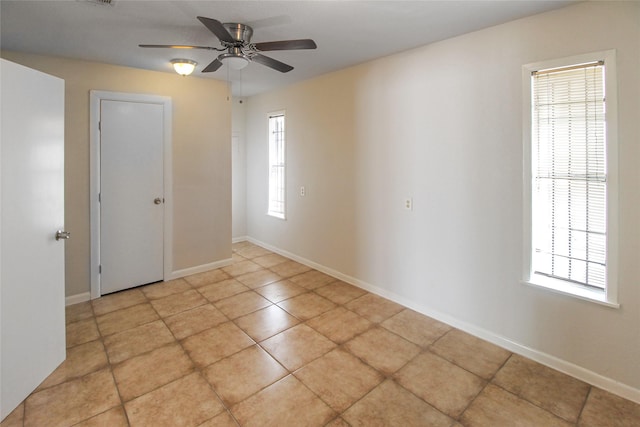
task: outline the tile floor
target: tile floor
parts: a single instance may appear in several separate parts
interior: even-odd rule
[[[640,406],[514,354],[396,304],[249,243],[234,244],[234,264],[218,270],[109,295],[96,300],[67,307],[67,360],[0,425],[10,426],[375,426],[640,426]]]

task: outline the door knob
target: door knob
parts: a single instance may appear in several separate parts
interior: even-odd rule
[[[154,200],[154,204],[158,205],[162,203],[162,199],[160,198],[155,198]]]
[[[57,230],[56,233],[55,237],[57,241],[58,240],[65,239],[65,240],[70,238],[70,232],[68,232],[61,230]]]

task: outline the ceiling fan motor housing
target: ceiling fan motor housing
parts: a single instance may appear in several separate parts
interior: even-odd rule
[[[250,43],[251,38],[253,34],[253,29],[249,26],[244,24],[236,23],[224,23],[223,25],[228,32],[231,36],[239,45],[246,44]]]

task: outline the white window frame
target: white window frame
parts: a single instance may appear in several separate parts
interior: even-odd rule
[[[268,203],[267,215],[284,220],[286,219],[286,115],[284,110],[268,113],[268,177],[267,181],[268,185],[268,191],[267,205]],[[274,131],[272,127],[272,119],[278,117],[282,117],[284,122],[284,127],[282,131],[283,135],[281,143],[283,144],[279,149],[281,154],[282,182],[280,183],[282,187],[281,201],[274,192],[274,185],[278,187],[278,183],[272,181],[273,177],[274,157],[274,146],[277,142],[274,139]],[[277,209],[276,205],[281,204],[282,209]]]
[[[532,285],[563,294],[612,307],[619,307],[617,287],[618,276],[618,157],[617,112],[617,89],[616,54],[615,50],[607,50],[546,61],[527,64],[522,67],[523,95],[523,169],[524,199],[523,208],[524,238],[523,283]],[[532,236],[532,183],[533,179],[532,162],[532,73],[536,71],[589,63],[603,61],[605,68],[605,105],[607,176],[607,197],[606,284],[604,291],[577,285],[565,280],[551,278],[536,274],[532,270],[533,241]]]

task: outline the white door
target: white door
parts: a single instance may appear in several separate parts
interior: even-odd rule
[[[64,240],[56,240],[56,230],[64,228],[64,80],[1,59],[0,65],[1,87],[1,128],[0,149],[1,155],[0,298],[0,384],[0,420],[4,418],[46,378],[65,358]]]
[[[100,107],[100,258],[101,271],[100,284],[102,295],[163,279],[164,206],[163,157],[163,104],[102,100]]]

